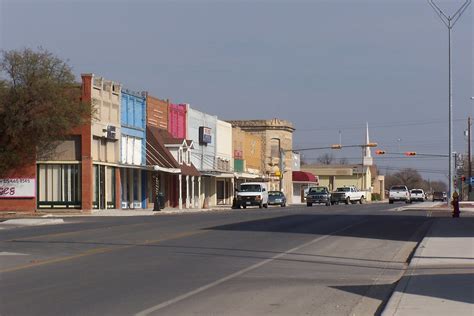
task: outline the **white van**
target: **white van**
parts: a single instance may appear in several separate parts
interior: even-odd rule
[[[259,206],[259,208],[265,207],[266,209],[268,206],[268,191],[266,183],[258,182],[247,182],[241,184],[238,190],[237,195],[237,199],[236,204],[237,208],[243,207],[244,209],[248,206]]]

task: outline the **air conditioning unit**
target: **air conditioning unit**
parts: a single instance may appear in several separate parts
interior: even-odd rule
[[[108,125],[105,133],[105,137],[110,140],[116,140],[116,127],[111,125]]]

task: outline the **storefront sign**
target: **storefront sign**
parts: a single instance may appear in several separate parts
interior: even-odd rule
[[[35,178],[11,178],[9,179],[0,179],[0,198],[33,198],[36,196],[35,191],[36,186],[35,185]]]
[[[200,126],[199,129],[199,140],[200,144],[207,144],[211,143],[212,139],[211,128]]]
[[[243,157],[243,151],[241,150],[234,150],[234,158],[237,159],[242,159]]]

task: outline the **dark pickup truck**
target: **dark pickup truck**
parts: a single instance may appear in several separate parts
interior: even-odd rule
[[[325,204],[326,206],[330,206],[331,204],[331,194],[328,189],[327,187],[317,186],[319,187],[311,187],[308,191],[308,193],[306,197],[306,202],[308,207],[311,206],[316,203],[321,204]]]

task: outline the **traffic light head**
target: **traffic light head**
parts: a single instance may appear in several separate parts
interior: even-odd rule
[[[416,152],[405,152],[405,155],[408,156],[415,156],[416,154]]]
[[[374,152],[378,155],[384,155],[386,152],[382,150],[377,150]]]
[[[331,149],[341,149],[342,147],[342,145],[340,144],[333,144],[332,146],[331,144]]]

